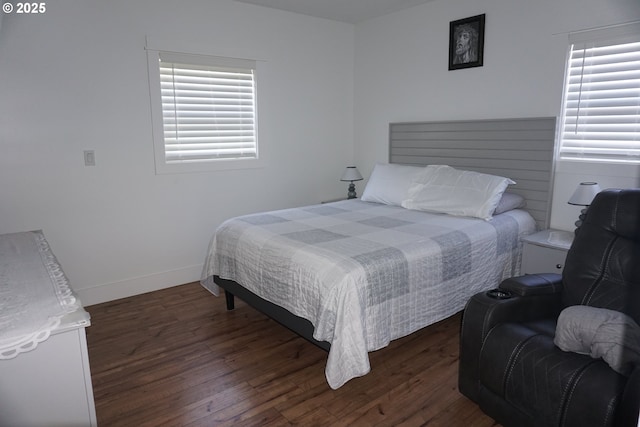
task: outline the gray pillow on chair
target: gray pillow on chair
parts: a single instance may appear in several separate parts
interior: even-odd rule
[[[640,363],[640,327],[633,319],[621,312],[600,308],[579,305],[565,308],[561,313],[558,319],[554,341],[557,346],[564,351],[569,351],[589,355],[594,358],[602,358],[612,369],[621,374],[626,375],[630,374],[635,364]]]

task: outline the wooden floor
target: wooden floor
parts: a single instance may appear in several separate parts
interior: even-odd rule
[[[102,426],[224,426],[228,425],[283,426],[289,425],[312,426],[491,426],[497,425],[457,391],[458,336],[460,317],[456,316],[392,343],[386,348],[370,354],[372,370],[368,375],[350,381],[338,390],[329,389],[324,374],[327,353],[237,300],[235,311],[226,312],[224,298],[213,297],[196,282],[147,294],[87,307],[92,317],[87,336],[98,423]]]

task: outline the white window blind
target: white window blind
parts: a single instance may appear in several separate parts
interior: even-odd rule
[[[164,160],[168,165],[183,163],[206,162],[235,159],[255,159],[258,155],[256,124],[256,98],[255,61],[237,59],[166,53],[159,52],[159,66],[164,148]]]
[[[568,62],[563,109],[563,127],[561,133],[560,157],[564,159],[626,163],[640,163],[640,30],[625,28],[624,37],[611,37],[611,33],[604,36],[601,31],[594,34],[581,34],[573,39]]]

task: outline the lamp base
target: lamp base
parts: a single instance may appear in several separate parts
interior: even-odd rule
[[[356,192],[355,189],[355,185],[352,181],[349,185],[348,190],[348,199],[353,199],[357,198]]]
[[[576,227],[574,234],[577,235],[580,227],[581,227],[585,218],[587,213],[588,207],[584,207],[586,208],[582,209],[577,221],[574,224]]]

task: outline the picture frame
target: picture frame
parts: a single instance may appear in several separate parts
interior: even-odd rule
[[[478,15],[450,22],[449,49],[449,70],[455,70],[483,66],[484,46],[485,20],[485,14]]]

